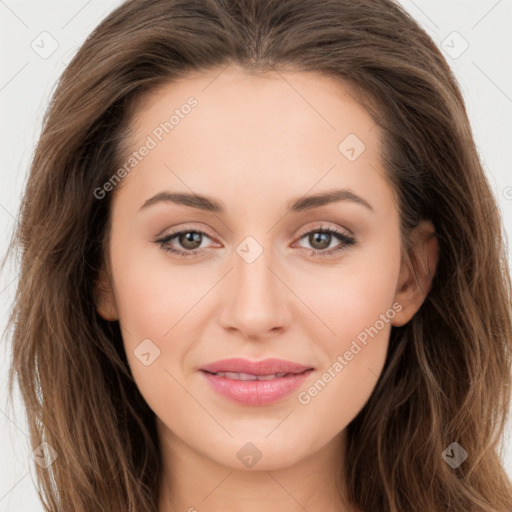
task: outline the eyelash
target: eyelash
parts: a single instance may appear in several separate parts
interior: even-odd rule
[[[321,227],[309,231],[300,236],[299,240],[312,233],[316,233],[329,234],[334,236],[343,243],[333,249],[325,250],[311,250],[310,256],[329,257],[345,249],[349,246],[353,246],[357,243],[355,238],[333,228],[320,226]],[[183,229],[156,240],[155,242],[159,244],[164,251],[171,253],[179,257],[184,258],[195,256],[202,253],[204,249],[197,249],[193,251],[183,251],[177,250],[166,244],[168,244],[171,240],[184,233],[197,233],[212,238],[205,232],[198,229]]]

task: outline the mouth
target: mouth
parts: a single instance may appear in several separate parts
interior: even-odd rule
[[[221,360],[202,366],[200,370],[215,374],[222,374],[229,377],[236,374],[243,378],[235,377],[240,380],[255,380],[251,378],[245,379],[243,376],[257,377],[261,377],[283,376],[287,374],[298,374],[313,368],[304,365],[283,359],[271,358],[259,361],[252,361],[241,358],[233,358],[229,359]]]
[[[272,404],[285,398],[305,382],[314,369],[293,363],[280,360],[268,360],[256,363],[238,360],[229,360],[219,362],[200,369],[200,373],[204,376],[214,392],[224,398],[243,406],[260,406]],[[232,371],[235,364],[244,366],[244,371]],[[289,371],[275,371],[276,366],[280,365]],[[222,370],[212,371],[212,366],[222,366]],[[265,367],[272,367],[273,371],[265,371]],[[252,372],[246,369],[252,364]],[[226,366],[231,366],[230,371],[225,370]]]
[[[286,377],[298,375],[305,372],[311,370],[305,370],[304,372],[298,373],[287,373],[283,372],[265,375],[258,375],[246,373],[228,372],[218,372],[214,373],[205,371],[211,375],[222,377],[233,380],[250,381],[265,381]]]

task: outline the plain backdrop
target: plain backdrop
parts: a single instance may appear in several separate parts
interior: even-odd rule
[[[86,37],[105,15],[122,2],[113,0],[0,0],[0,42],[2,49],[0,76],[0,256],[4,255],[10,235],[15,225],[21,194],[36,141],[40,132],[42,117],[58,77]],[[508,153],[511,141],[512,93],[512,0],[401,0],[400,2],[425,29],[444,53],[457,78],[465,98],[476,142],[503,215],[505,229],[509,239],[512,232],[512,178]],[[17,393],[12,407],[7,403],[6,378],[9,361],[9,347],[7,338],[0,348],[0,512],[43,512],[35,487],[35,474],[27,432],[24,414]],[[4,329],[16,287],[17,273],[15,266],[11,264],[0,277],[0,329]],[[508,473],[512,476],[512,423],[509,423],[504,448],[504,459]]]

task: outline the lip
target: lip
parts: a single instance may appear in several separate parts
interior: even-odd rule
[[[234,358],[217,361],[203,366],[199,369],[210,373],[225,372],[246,373],[256,375],[268,375],[278,373],[289,373],[298,374],[313,368],[293,362],[281,359],[271,358],[260,361],[253,362],[242,358]]]
[[[259,406],[271,404],[287,396],[300,386],[314,369],[294,362],[273,358],[255,362],[238,358],[218,361],[201,367],[200,370],[214,391],[226,398],[245,406]],[[219,375],[213,375],[218,372],[244,373],[259,376],[286,373],[287,375],[266,380],[244,380],[234,379]]]

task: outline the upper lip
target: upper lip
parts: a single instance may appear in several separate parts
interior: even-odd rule
[[[212,373],[224,372],[243,373],[255,375],[270,375],[280,373],[290,373],[297,374],[302,373],[307,370],[312,369],[312,367],[305,366],[294,362],[275,358],[271,358],[259,361],[254,361],[238,358],[220,360],[203,366],[199,369],[205,371]]]

